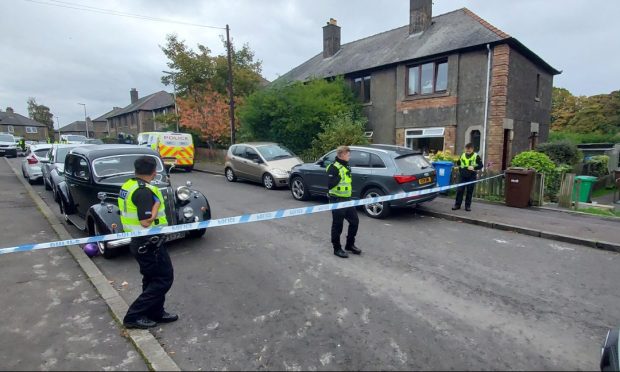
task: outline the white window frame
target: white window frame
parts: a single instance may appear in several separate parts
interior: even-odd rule
[[[7,125],[7,132],[10,133],[14,133],[14,126],[12,125]]]
[[[440,137],[444,137],[445,133],[445,127],[435,127],[433,128],[423,128],[407,129],[405,132],[405,139],[421,138]],[[416,133],[420,131],[422,133]]]
[[[34,134],[38,133],[38,131],[37,127],[26,127],[26,133]]]

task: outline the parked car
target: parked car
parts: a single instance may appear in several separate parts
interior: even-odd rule
[[[350,161],[352,181],[352,199],[368,198],[432,188],[436,186],[436,173],[429,162],[420,153],[404,147],[388,145],[371,145],[367,146],[352,146]],[[314,163],[307,163],[293,168],[290,178],[291,191],[294,198],[298,200],[307,200],[313,195],[328,196],[328,184],[326,168],[336,160],[336,150],[332,150]],[[416,197],[366,205],[362,209],[371,218],[384,218],[389,215],[391,208],[400,207],[411,207],[434,199],[439,193],[434,193]]]
[[[65,157],[73,148],[85,145],[57,144],[53,144],[48,151],[47,158],[41,159],[42,166],[41,169],[43,177],[43,183],[46,190],[52,190],[54,198],[54,200],[58,202],[58,197],[57,186],[63,179],[64,175],[63,173]]]
[[[104,142],[100,139],[88,139],[84,141],[83,140],[82,144],[99,145],[104,144]]]
[[[75,135],[70,134],[66,135],[60,135],[60,142],[63,144],[80,144],[87,140],[88,140],[88,138],[82,135]]]
[[[122,184],[134,175],[134,161],[140,156],[151,156],[157,161],[157,176],[151,184],[160,188],[166,205],[166,217],[170,225],[198,222],[211,219],[211,210],[208,200],[201,192],[190,188],[192,183],[174,188],[170,181],[169,175],[160,157],[150,148],[127,145],[111,145],[89,146],[73,148],[66,158],[64,164],[65,180],[58,185],[60,197],[60,209],[66,221],[87,232],[91,236],[123,232],[117,200]],[[104,257],[111,258],[118,248],[129,244],[130,238],[98,243],[99,250]],[[202,237],[207,229],[201,229],[166,235],[167,240],[179,239],[187,236],[197,238]]]
[[[42,164],[42,160],[46,159],[48,152],[52,146],[51,144],[43,144],[39,145],[30,145],[27,149],[25,158],[22,161],[22,173],[24,178],[28,180],[31,185],[39,181],[43,181]]]
[[[0,156],[6,156],[17,157],[18,152],[17,147],[14,136],[10,134],[2,133],[0,136]]]
[[[232,145],[227,152],[225,164],[225,174],[228,181],[233,182],[240,178],[262,183],[268,189],[274,189],[278,187],[288,186],[289,182],[289,176],[292,168],[303,163],[294,153],[283,146],[275,143],[263,142],[265,143],[249,143]]]

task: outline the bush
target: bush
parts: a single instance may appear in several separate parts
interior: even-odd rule
[[[556,167],[552,160],[545,154],[535,151],[526,151],[521,153],[514,157],[511,163],[512,167],[519,167],[533,169],[540,173],[544,173],[546,175],[552,172]]]
[[[557,201],[557,196],[560,189],[563,176],[565,173],[569,173],[573,171],[573,168],[568,165],[564,164],[557,167],[551,172],[545,175],[545,195],[552,201]]]
[[[610,134],[588,133],[578,133],[562,131],[551,131],[549,137],[549,142],[567,141],[575,144],[588,143],[616,143],[620,142],[620,134]]]
[[[537,146],[537,151],[546,154],[554,163],[558,164],[575,165],[581,160],[582,156],[581,152],[574,143],[563,140],[565,141],[543,143]]]
[[[438,151],[437,153],[429,155],[432,162],[439,161],[449,161],[454,162],[458,161],[459,157],[458,156],[451,153],[450,150]]]
[[[601,177],[605,176],[609,173],[608,168],[609,160],[609,156],[605,155],[597,155],[599,156],[594,156],[586,161],[584,165],[584,173],[587,175],[597,177]]]
[[[368,140],[364,135],[365,128],[368,120],[364,117],[355,117],[354,113],[350,112],[345,112],[334,116],[326,123],[321,126],[322,130],[312,142],[312,148],[302,154],[305,159],[315,159],[332,150],[341,145],[361,145],[368,144]]]

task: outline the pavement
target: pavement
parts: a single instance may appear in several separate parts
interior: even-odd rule
[[[0,369],[7,370],[146,370],[147,366],[133,346],[123,335],[122,331],[109,313],[106,304],[96,291],[67,249],[63,248],[50,250],[0,255],[2,286],[0,301],[2,305],[3,320],[0,324]],[[27,242],[44,242],[58,239],[58,235],[37,207],[35,203],[4,159],[0,159],[0,232],[2,246],[10,246]]]
[[[620,294],[617,290],[619,254],[566,243],[420,215],[411,210],[400,210],[388,219],[379,221],[360,214],[358,244],[365,253],[345,260],[333,257],[328,238],[331,219],[327,213],[210,229],[203,238],[178,240],[168,246],[175,269],[175,281],[166,303],[167,310],[180,313],[180,321],[150,330],[182,370],[214,369],[219,370],[366,370],[457,369],[592,370],[598,368],[601,344],[608,328],[617,326],[620,319]],[[322,198],[303,203],[294,200],[287,189],[269,191],[260,185],[244,182],[229,183],[219,174],[173,172],[172,181],[177,186],[189,180],[209,198],[215,218],[324,203]],[[134,259],[127,253],[112,260],[96,257],[92,261],[113,283],[128,283],[114,288],[129,303],[140,293],[140,275]],[[40,186],[34,186],[55,213],[59,212],[49,193]],[[78,230],[66,227],[73,236],[82,236]]]

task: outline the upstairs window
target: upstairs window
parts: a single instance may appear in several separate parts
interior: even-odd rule
[[[407,92],[408,96],[423,95],[446,92],[448,83],[448,65],[447,60],[440,60],[442,61],[431,62],[419,65],[409,66],[407,72]]]
[[[370,93],[371,77],[369,74],[368,76],[360,77],[354,79],[353,89],[356,97],[363,103],[369,103],[371,100]]]
[[[38,133],[38,131],[37,127],[26,127],[26,133],[34,134]]]

